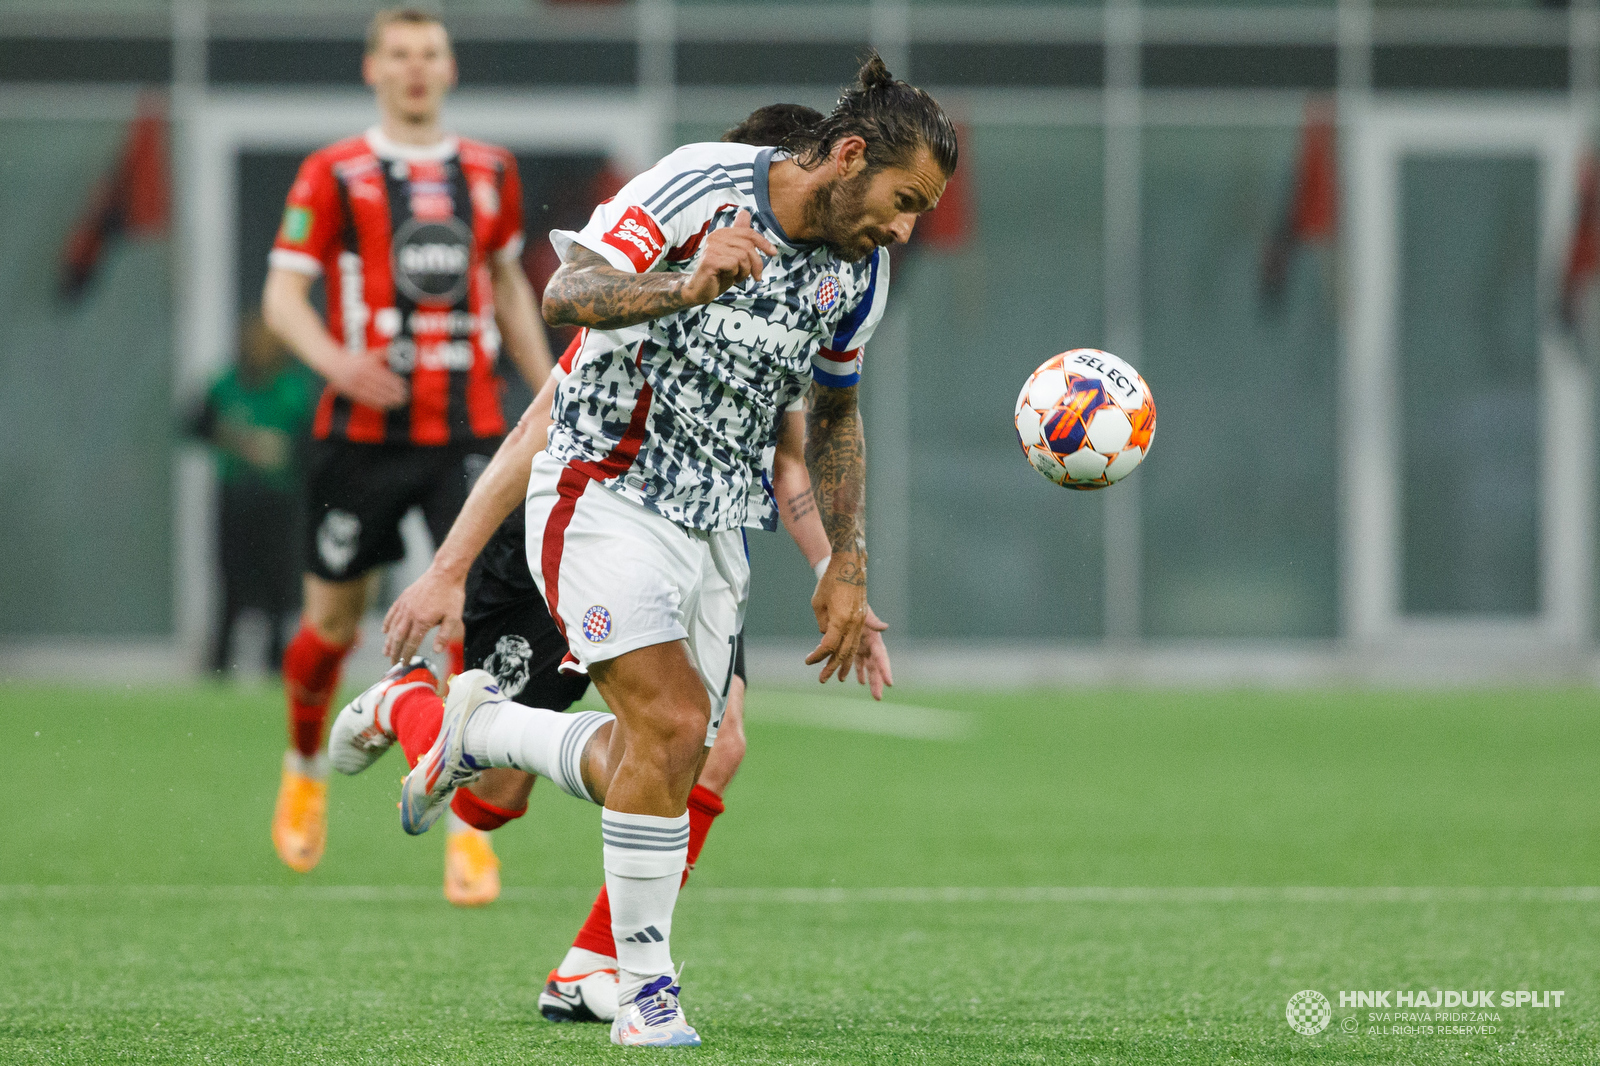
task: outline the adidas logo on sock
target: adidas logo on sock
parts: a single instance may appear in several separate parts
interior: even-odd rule
[[[645,927],[645,929],[630,936],[623,938],[624,942],[647,944],[663,942],[664,938],[654,925]]]

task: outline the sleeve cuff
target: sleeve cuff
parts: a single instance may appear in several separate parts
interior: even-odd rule
[[[321,263],[314,257],[308,254],[287,249],[275,248],[269,254],[269,266],[288,270],[313,277],[321,275],[323,271]]]
[[[557,230],[552,230],[550,234],[551,243],[562,260],[566,261],[571,248],[575,244],[599,254],[611,265],[617,269],[629,273],[637,273],[635,266],[625,253],[600,239],[581,232]]]

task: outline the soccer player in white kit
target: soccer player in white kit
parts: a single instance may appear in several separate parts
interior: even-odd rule
[[[483,671],[468,671],[453,681],[438,739],[404,781],[400,812],[407,832],[422,832],[441,814],[452,791],[494,766],[546,776],[566,793],[602,804],[603,857],[619,967],[614,1043],[656,1046],[699,1044],[679,1005],[669,934],[689,834],[686,800],[722,717],[749,581],[741,528],[766,521],[767,497],[754,489],[780,414],[810,390],[805,459],[833,554],[811,602],[823,637],[806,661],[843,680],[858,653],[866,607],[863,436],[857,401],[862,349],[882,315],[889,281],[887,245],[908,240],[917,215],[934,207],[958,159],[954,128],[931,96],[893,77],[874,54],[834,110],[789,155],[775,149],[717,142],[681,147],[602,204],[582,231],[550,235],[564,261],[544,293],[545,319],[587,328],[584,344],[556,396],[548,448],[535,460],[526,505],[529,563],[553,617],[616,717],[596,712],[561,714],[511,703]]]

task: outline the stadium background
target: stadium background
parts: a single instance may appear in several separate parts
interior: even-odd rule
[[[868,43],[945,103],[965,128],[962,218],[898,262],[891,314],[868,361],[873,595],[910,676],[1028,678],[1458,676],[1460,670],[1587,679],[1593,671],[1595,521],[1591,379],[1556,311],[1578,211],[1577,183],[1595,106],[1599,14],[1592,4],[1027,5],[870,2],[582,4],[485,0],[447,4],[462,71],[450,114],[460,130],[509,141],[523,156],[535,212],[603,162],[627,174],[675,143],[712,136],[753,106],[781,98],[826,106]],[[371,115],[357,72],[368,3],[10,1],[0,13],[0,241],[3,486],[0,640],[9,669],[165,673],[197,665],[211,610],[208,459],[176,432],[177,414],[231,356],[235,315],[256,304],[264,253],[293,158]],[[1046,355],[1069,346],[1101,346],[1130,358],[1154,385],[1161,421],[1152,461],[1116,493],[1055,492],[1015,454],[1008,413],[1021,378]],[[170,103],[172,214],[166,230],[110,245],[87,294],[70,306],[53,297],[63,242],[151,89]],[[759,670],[778,671],[810,631],[805,568],[779,538],[756,538],[758,581],[750,619]],[[1336,232],[1293,205],[1308,162],[1337,200]],[[1337,175],[1317,161],[1322,115],[1337,113]],[[1288,252],[1278,292],[1263,283],[1263,259]]]
[[[784,99],[826,108],[868,43],[944,103],[964,128],[959,192],[895,259],[894,299],[866,360],[873,602],[891,624],[897,683],[883,706],[842,685],[820,693],[797,662],[812,640],[808,571],[780,535],[755,536],[750,753],[676,915],[688,1006],[711,1062],[1594,1062],[1600,1054],[1600,665],[1595,646],[1594,272],[1600,267],[1600,209],[1588,163],[1600,109],[1600,8],[1520,3],[1043,4],[576,2],[445,2],[463,81],[446,112],[456,129],[510,145],[522,159],[536,275],[540,228],[678,142],[711,137],[758,105]],[[394,828],[395,761],[332,785],[328,856],[306,877],[277,862],[267,837],[282,738],[282,696],[273,684],[217,684],[200,676],[215,603],[212,458],[182,427],[207,382],[233,359],[235,322],[254,305],[293,161],[372,120],[357,68],[370,4],[339,0],[0,0],[0,733],[14,789],[0,840],[0,1060],[20,1063],[613,1061],[599,1031],[539,1022],[532,998],[587,908],[599,876],[593,811],[540,786],[526,819],[496,836],[507,889],[494,906],[465,912],[440,900],[440,834],[408,839]],[[1009,414],[1024,375],[1050,353],[1099,345],[1128,357],[1152,382],[1161,424],[1147,464],[1111,492],[1071,494],[1045,483],[1017,454]],[[1302,1037],[1284,1019],[1296,992],[1380,989],[1565,989],[1563,1010],[1506,1010],[1496,1032],[1443,1039],[1344,1026]],[[119,220],[80,292],[62,296],[62,264],[72,238]],[[346,693],[375,675],[372,635],[346,671]]]

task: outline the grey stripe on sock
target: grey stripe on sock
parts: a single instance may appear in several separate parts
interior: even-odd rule
[[[617,831],[657,837],[666,836],[680,835],[689,831],[687,823],[666,827],[656,827],[603,818],[602,823],[603,828]]]
[[[652,844],[621,842],[615,841],[609,838],[604,838],[603,843],[609,846],[626,850],[637,850],[663,852],[686,851],[686,843],[656,845]]]
[[[578,720],[570,725],[563,739],[555,768],[561,779],[556,782],[562,790],[575,797],[595,802],[583,782],[581,766],[583,752],[590,737],[612,716],[602,712],[588,711],[579,713]]]
[[[633,832],[626,826],[616,826],[616,824],[603,824],[599,831],[609,837],[620,837],[625,840],[642,840],[648,844],[661,844],[662,840],[690,840],[690,831],[686,829],[679,829],[673,832]]]

